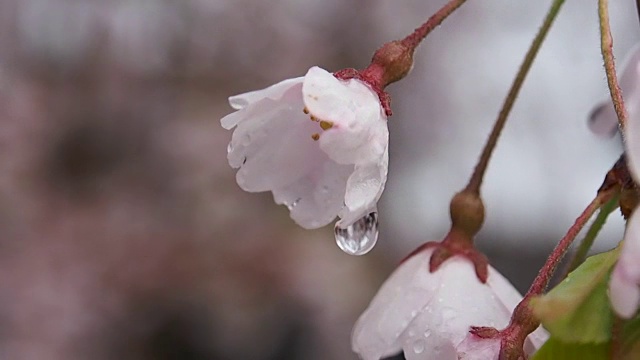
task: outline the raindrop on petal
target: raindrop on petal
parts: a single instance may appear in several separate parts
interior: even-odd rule
[[[285,204],[290,211],[300,202],[301,198],[297,198],[296,200],[291,203],[289,203],[285,202]]]
[[[378,236],[378,219],[377,212],[372,212],[361,218],[352,224],[344,228],[336,224],[334,231],[337,245],[346,253],[352,255],[363,255],[369,252],[376,244]]]
[[[233,146],[231,142],[230,142],[227,147],[227,153],[231,153],[233,150]]]
[[[418,354],[422,353],[425,349],[425,344],[424,340],[420,339],[419,339],[415,341],[413,345],[413,351],[417,354]]]

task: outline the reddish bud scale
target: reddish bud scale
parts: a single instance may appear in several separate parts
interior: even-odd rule
[[[362,71],[350,68],[341,70],[333,74],[339,79],[346,80],[355,78],[367,84],[378,95],[381,105],[387,116],[391,116],[392,112],[390,106],[390,96],[383,90],[391,83],[401,80],[409,73],[413,66],[413,57],[414,49],[408,47],[400,41],[393,41],[385,44],[375,52],[370,65]]]
[[[429,242],[424,244],[409,255],[405,260],[417,253],[430,248],[435,248],[431,256],[429,267],[429,272],[435,272],[445,261],[454,256],[458,255],[466,258],[473,264],[477,277],[482,283],[486,283],[488,276],[488,268],[489,262],[485,255],[476,249],[473,244],[473,240],[476,234],[480,229],[484,220],[484,205],[479,195],[469,191],[462,191],[454,196],[450,205],[450,211],[452,222],[452,226],[449,232],[441,242]]]

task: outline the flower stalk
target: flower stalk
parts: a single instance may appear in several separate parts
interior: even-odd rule
[[[570,228],[562,239],[557,244],[534,280],[525,296],[525,299],[541,294],[545,291],[556,268],[579,233],[584,227],[596,211],[617,196],[617,189],[611,189],[599,193],[585,209]]]
[[[463,4],[467,1],[465,0],[450,0],[423,24],[402,40],[393,41],[386,43],[375,52],[369,66],[363,70],[359,70],[351,68],[344,69],[339,71],[334,74],[337,78],[344,80],[353,79],[358,79],[368,84],[377,94],[386,115],[391,116],[392,114],[389,95],[383,90],[389,85],[406,77],[413,67],[413,56],[416,49],[425,38],[450,15]]]
[[[399,42],[404,46],[413,50],[417,48],[424,39],[428,35],[436,28],[450,15],[467,1],[465,0],[451,0],[435,13],[423,24],[419,27],[415,29],[413,33],[412,33]]]
[[[537,54],[559,12],[564,0],[555,0],[552,4],[547,14],[541,27],[529,48],[507,95],[477,164],[465,190],[465,191],[480,195],[480,188],[489,163],[489,161],[515,102]]]
[[[478,279],[485,284],[487,280],[487,271],[488,263],[485,256],[475,249],[473,245],[473,239],[482,226],[484,218],[484,208],[480,193],[481,185],[491,157],[517,97],[537,55],[542,44],[559,12],[564,0],[555,0],[552,4],[519,69],[483,149],[481,155],[466,187],[454,196],[451,203],[451,211],[452,227],[449,233],[441,243],[427,243],[424,247],[436,247],[430,265],[430,271],[435,271],[445,261],[453,255],[460,255],[469,259],[474,265]],[[476,204],[473,206],[456,206],[462,198],[465,204]]]
[[[526,337],[540,325],[539,321],[534,315],[529,305],[532,298],[543,293],[547,287],[559,263],[577,236],[595,212],[617,195],[617,189],[609,189],[598,194],[585,209],[569,229],[566,234],[558,243],[537,275],[525,296],[515,309],[512,316],[510,324],[504,329],[496,333],[490,333],[487,328],[478,327],[472,329],[472,333],[480,337],[487,337],[492,338],[499,337],[501,341],[500,360],[515,360],[523,358],[523,345]]]
[[[601,50],[604,61],[604,66],[611,97],[618,120],[619,127],[624,139],[624,130],[626,126],[628,115],[617,78],[615,64],[615,60],[613,54],[613,39],[611,34],[608,10],[608,0],[598,0],[598,11],[600,26],[600,30]]]
[[[569,273],[575,269],[586,260],[587,255],[600,231],[604,225],[609,215],[618,208],[619,196],[613,196],[608,202],[601,207],[596,218],[588,230],[586,235],[580,243],[575,253],[572,257],[563,278]]]

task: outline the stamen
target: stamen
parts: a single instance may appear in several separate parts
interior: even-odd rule
[[[303,113],[305,114],[309,114],[309,110],[305,107],[303,109]]]
[[[318,141],[320,137],[320,134],[316,133],[314,134],[312,134],[311,137],[314,141]]]
[[[320,127],[325,131],[332,128],[334,124],[334,123],[330,121],[326,121],[322,120],[321,122],[320,120]]]

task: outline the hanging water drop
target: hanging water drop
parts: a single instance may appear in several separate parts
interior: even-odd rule
[[[350,225],[344,228],[336,224],[334,231],[336,242],[340,249],[346,253],[352,255],[363,255],[369,252],[376,244],[378,236],[378,219],[377,212],[371,212]]]
[[[231,153],[233,150],[234,149],[232,144],[230,141],[227,147],[227,153]]]

